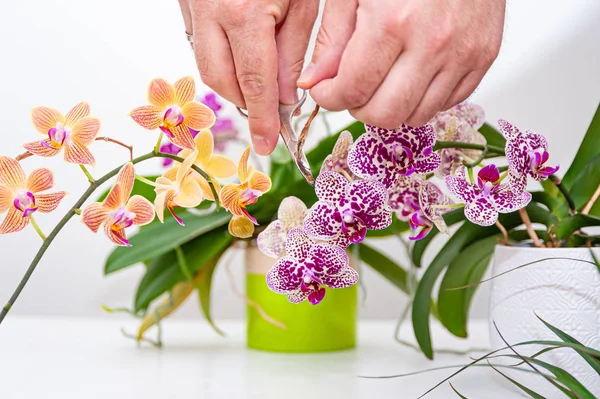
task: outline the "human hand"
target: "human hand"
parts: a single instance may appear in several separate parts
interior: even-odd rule
[[[301,72],[310,36],[318,12],[319,0],[179,0],[187,32],[193,34],[195,56],[202,81],[220,95],[241,108],[247,109],[249,125],[254,149],[259,155],[269,155],[277,144],[279,129],[278,103],[291,104],[297,102],[297,89],[296,82]]]
[[[348,109],[355,118],[364,122],[386,128],[394,128],[404,123],[414,126],[424,125],[437,113],[465,100],[476,88],[498,54],[503,31],[505,0],[327,0],[312,62],[305,70],[298,82],[299,87],[307,89],[318,104],[327,109],[337,111]]]

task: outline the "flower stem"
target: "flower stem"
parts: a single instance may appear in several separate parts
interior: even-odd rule
[[[510,244],[508,240],[508,233],[506,229],[501,223],[498,219],[495,223],[496,227],[499,229],[503,236],[503,238],[502,243],[507,246],[511,245]]]
[[[430,208],[437,209],[441,209],[460,208],[465,206],[465,204],[463,203],[457,203],[453,204],[437,204],[429,205]]]
[[[532,225],[531,221],[527,212],[525,208],[523,208],[518,211],[522,220],[526,227],[526,229],[535,246],[540,248],[544,248],[545,247],[540,240],[535,231]]]
[[[140,175],[136,174],[135,175],[135,179],[136,179],[150,186],[155,187],[156,187],[156,183]]]
[[[34,155],[28,151],[23,152],[25,153],[20,154],[14,158],[16,159],[14,160],[20,161],[22,160],[30,157]]]
[[[497,182],[498,183],[502,182],[508,175],[508,171],[504,171],[500,176]]]
[[[164,133],[163,134],[162,130],[155,145],[154,150],[154,154],[157,155],[160,153],[160,145],[161,145]]]
[[[37,233],[44,242],[47,238],[46,235],[42,232],[39,226],[32,215],[29,216],[31,224]]]
[[[109,142],[116,144],[125,148],[129,150],[130,158],[130,160],[133,160],[133,146],[130,146],[125,144],[120,141],[113,139],[109,137],[98,137],[94,140],[98,141],[102,141]]]
[[[552,183],[556,185],[556,186],[565,198],[571,211],[574,212],[576,211],[576,206],[574,201],[566,187],[563,185],[561,179],[555,175],[553,175],[549,176],[549,178]]]
[[[470,167],[467,168],[469,179],[470,179],[470,183],[473,184],[474,184],[475,180],[474,181],[473,169]]]
[[[94,184],[95,180],[94,179],[91,175],[87,169],[83,164],[79,164],[80,167],[86,176],[90,184]]]
[[[594,193],[584,208],[581,213],[585,215],[586,214],[588,214],[591,210],[593,206],[600,196],[600,184],[596,189]]]
[[[445,148],[454,148],[471,149],[484,151],[488,151],[492,153],[496,153],[500,155],[504,155],[505,153],[503,148],[495,146],[489,145],[484,145],[472,143],[468,143],[452,141],[437,141],[433,148],[434,151]]]

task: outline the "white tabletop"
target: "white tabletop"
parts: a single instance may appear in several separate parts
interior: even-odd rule
[[[377,376],[403,373],[447,365],[463,364],[469,361],[468,356],[450,355],[437,355],[434,362],[429,361],[412,349],[396,343],[393,339],[394,321],[362,321],[359,327],[359,344],[356,350],[325,354],[296,355],[268,353],[245,349],[244,323],[233,321],[219,323],[220,327],[228,334],[226,338],[219,337],[202,321],[184,321],[170,320],[164,323],[163,334],[164,346],[161,350],[148,345],[139,346],[121,335],[121,327],[134,333],[136,325],[134,320],[114,319],[82,319],[9,316],[0,327],[0,399],[36,398],[87,399],[92,398],[128,399],[215,398],[303,398],[334,399],[375,398],[416,398],[454,370],[445,370],[396,379],[366,379],[359,376]],[[506,388],[491,369],[479,368],[470,370],[452,380],[455,387],[468,398],[507,399],[520,397]],[[471,338],[464,342],[450,337],[434,324],[435,346],[456,349],[488,346],[486,323],[478,322],[471,326]],[[428,394],[427,398],[458,398],[446,384]],[[410,336],[410,325],[402,329],[404,336]]]

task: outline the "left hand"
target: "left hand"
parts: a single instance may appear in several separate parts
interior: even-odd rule
[[[308,89],[317,103],[328,110],[337,111],[348,109],[355,118],[364,122],[386,128],[394,128],[404,123],[414,126],[424,125],[437,113],[463,101],[474,91],[498,55],[503,32],[505,0],[327,0],[322,23],[312,61],[298,81],[299,87]]]

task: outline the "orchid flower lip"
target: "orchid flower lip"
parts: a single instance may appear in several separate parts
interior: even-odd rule
[[[168,205],[167,208],[173,217],[181,226],[185,226],[185,225],[182,219],[175,213],[172,205]]]

